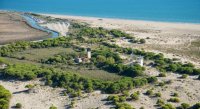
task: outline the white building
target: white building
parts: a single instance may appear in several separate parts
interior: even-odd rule
[[[87,48],[87,58],[90,59],[91,59],[91,48]]]
[[[8,66],[6,64],[2,63],[0,63],[0,69],[4,69]]]
[[[75,58],[75,62],[78,63],[82,63],[83,62],[82,58]]]
[[[137,63],[141,66],[143,66],[144,61],[143,63],[143,57],[141,56],[137,58]]]

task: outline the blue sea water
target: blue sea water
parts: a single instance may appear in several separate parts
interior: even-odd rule
[[[199,23],[200,23],[200,0],[0,0],[0,10],[12,10],[16,11],[35,12],[41,13],[58,14],[70,15],[85,16],[97,17],[118,18],[124,19],[145,20],[157,21],[176,22]]]

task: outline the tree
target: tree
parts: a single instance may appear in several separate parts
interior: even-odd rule
[[[139,98],[139,94],[136,92],[130,95],[130,96],[132,100],[138,100]]]
[[[18,108],[22,108],[22,104],[21,103],[17,103],[15,107]]]
[[[186,103],[182,103],[180,107],[180,109],[189,109],[190,105]]]
[[[141,39],[138,41],[142,44],[146,43],[145,39]]]
[[[156,103],[158,106],[161,106],[165,104],[165,103],[162,99],[158,99]]]
[[[153,95],[153,91],[151,90],[147,90],[146,93],[146,95],[151,95],[149,96]]]

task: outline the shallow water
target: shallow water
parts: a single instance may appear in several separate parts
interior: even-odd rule
[[[183,22],[200,23],[200,0],[0,0],[0,9],[3,10],[12,10],[21,11],[38,12],[40,13],[59,14],[73,15],[84,16],[100,17],[117,18],[127,19],[144,20],[161,21],[174,22]]]

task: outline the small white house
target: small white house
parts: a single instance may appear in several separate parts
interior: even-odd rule
[[[75,62],[78,63],[82,63],[83,62],[82,58],[75,58]]]
[[[91,48],[87,48],[87,58],[90,59],[91,59]]]
[[[8,66],[6,64],[2,63],[0,63],[0,69],[4,69]]]
[[[137,63],[141,66],[143,66],[144,61],[143,63],[143,57],[141,56],[137,58]]]

